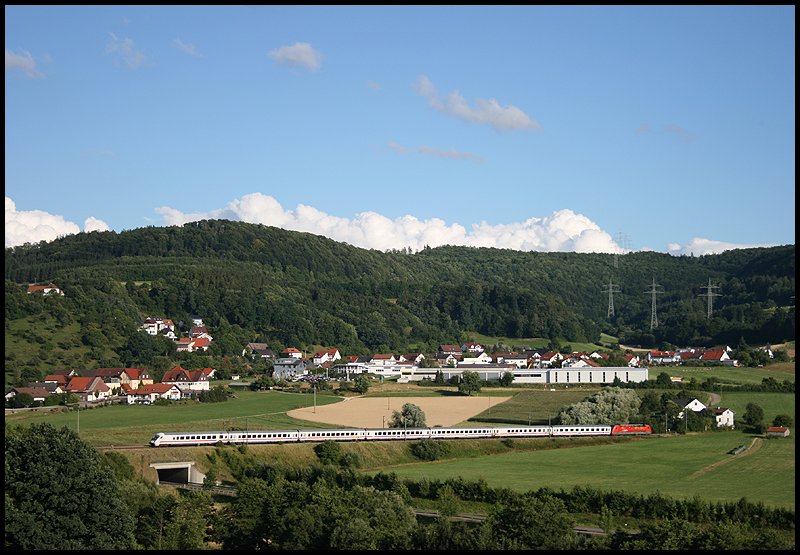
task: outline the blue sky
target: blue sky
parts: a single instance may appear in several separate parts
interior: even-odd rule
[[[461,244],[544,251],[608,252],[643,250],[695,255],[740,247],[795,244],[795,6],[492,7],[476,6],[267,6],[217,7],[109,6],[105,7],[5,6],[5,135],[6,247],[83,231],[176,225],[199,218],[222,217],[312,232],[363,247],[381,249]]]

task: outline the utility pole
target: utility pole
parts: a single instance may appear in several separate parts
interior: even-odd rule
[[[719,286],[711,286],[711,278],[709,278],[708,286],[702,286],[708,292],[698,295],[707,297],[707,318],[711,319],[712,313],[713,297],[717,296],[721,296],[721,294],[712,292],[712,288],[715,289],[719,288]]]
[[[613,293],[621,291],[613,283],[611,277],[606,291],[604,288],[603,293],[608,293],[608,306],[607,317],[610,318],[615,316],[614,304],[613,299]]]
[[[661,286],[656,284],[654,277],[651,287],[651,289],[647,292],[652,294],[651,307],[651,318],[650,329],[651,331],[658,326],[657,314],[656,305],[656,295],[664,293],[656,288],[661,287]]]

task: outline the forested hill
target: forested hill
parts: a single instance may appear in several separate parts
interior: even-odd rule
[[[347,354],[437,349],[438,344],[460,342],[467,331],[511,337],[541,337],[563,341],[598,341],[601,330],[618,337],[621,341],[653,346],[665,341],[677,345],[699,345],[778,342],[794,338],[795,246],[733,250],[721,254],[691,257],[642,252],[622,255],[524,252],[500,249],[461,247],[427,248],[417,253],[368,251],[319,236],[260,225],[222,220],[211,220],[170,227],[151,227],[122,232],[79,233],[50,242],[5,249],[6,322],[54,309],[66,321],[100,325],[109,342],[123,350],[127,338],[145,316],[159,316],[189,323],[191,314],[201,315],[209,327],[226,330],[213,344],[219,355],[241,353],[242,342],[261,341],[278,346],[334,345]],[[25,284],[50,282],[57,284],[67,294],[59,303],[25,296]],[[651,332],[651,288],[657,283],[657,325]],[[608,317],[608,284],[614,284],[614,317]],[[713,284],[713,316],[707,317],[708,280]]]

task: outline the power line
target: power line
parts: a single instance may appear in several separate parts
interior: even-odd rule
[[[613,283],[610,278],[607,288],[602,291],[604,293],[608,293],[608,306],[607,317],[612,318],[615,314],[613,298],[613,293],[621,291]]]
[[[721,286],[711,286],[711,278],[709,278],[708,286],[703,286],[704,289],[707,289],[707,292],[699,295],[700,296],[707,296],[707,318],[711,318],[713,309],[713,296],[721,296],[721,294],[711,292],[712,288],[718,288]]]
[[[656,289],[661,286],[656,284],[654,277],[652,282],[651,289],[647,292],[652,294],[651,309],[651,317],[650,330],[652,330],[658,326],[657,312],[656,307],[656,295],[664,292]]]

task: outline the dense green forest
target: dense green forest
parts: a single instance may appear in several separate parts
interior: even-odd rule
[[[418,252],[365,250],[319,236],[255,224],[211,219],[172,227],[148,227],[128,231],[79,233],[52,241],[6,249],[5,264],[6,337],[23,329],[38,350],[24,353],[6,350],[6,369],[40,360],[45,366],[143,364],[172,355],[170,342],[135,332],[147,316],[171,318],[185,333],[193,315],[201,315],[215,339],[209,355],[228,358],[240,355],[245,342],[268,342],[273,348],[335,346],[344,354],[435,350],[439,344],[463,342],[466,332],[476,331],[489,336],[538,337],[567,342],[598,342],[601,331],[618,338],[621,343],[655,347],[661,344],[694,345],[777,343],[794,338],[795,246],[730,250],[718,255],[677,257],[653,252],[635,252],[622,255],[526,252],[503,249],[444,246]],[[25,294],[27,283],[54,283],[65,292],[64,298]],[[658,283],[657,326],[651,329],[651,284]],[[707,317],[707,288],[710,279],[715,294],[712,317]],[[607,316],[609,282],[615,286],[613,318]]]

